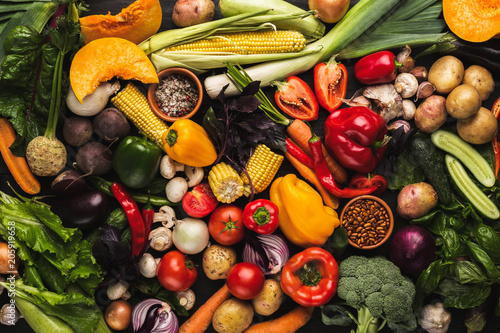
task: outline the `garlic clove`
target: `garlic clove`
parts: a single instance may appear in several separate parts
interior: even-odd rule
[[[436,89],[434,85],[428,81],[423,81],[425,82],[420,83],[417,90],[415,98],[415,102],[419,99],[424,99],[430,96],[434,93]]]
[[[419,83],[420,83],[427,80],[428,76],[428,72],[426,68],[423,66],[418,66],[416,67],[410,71],[410,74],[414,75],[417,79]]]

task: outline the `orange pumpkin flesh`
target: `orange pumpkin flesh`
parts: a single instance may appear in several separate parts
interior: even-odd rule
[[[443,0],[443,14],[446,22],[451,31],[462,39],[472,42],[483,42],[489,40],[500,32],[500,0]]]
[[[71,86],[78,100],[82,102],[84,97],[94,92],[100,83],[108,81],[114,77],[118,77],[127,80],[138,80],[146,84],[159,82],[156,70],[146,54],[134,43],[122,38],[112,37],[96,39],[83,47],[74,55],[70,69],[70,80]]]
[[[96,39],[106,37],[120,37],[128,40],[136,44],[138,44],[154,34],[159,30],[162,20],[162,12],[159,0],[137,0],[124,9],[118,14],[114,16],[109,13],[106,15],[92,15],[80,18],[81,31],[85,39],[86,44]]]

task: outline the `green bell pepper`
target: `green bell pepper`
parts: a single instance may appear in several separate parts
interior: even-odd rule
[[[145,137],[127,136],[120,143],[113,154],[113,168],[119,177],[120,181],[126,186],[132,188],[144,188],[155,179],[158,173],[161,158],[163,153],[160,147],[154,143],[150,141]]]

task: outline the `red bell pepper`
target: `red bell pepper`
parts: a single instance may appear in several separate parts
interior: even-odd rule
[[[338,108],[342,103],[342,99],[346,97],[348,72],[345,66],[335,61],[335,55],[326,63],[318,63],[314,69],[314,81],[315,93],[319,103],[323,107],[331,113]]]
[[[495,136],[492,141],[492,147],[494,152],[495,160],[495,176],[497,180],[500,169],[500,147],[497,136]],[[491,110],[497,119],[499,118],[500,114],[500,98],[499,98],[494,102],[493,106]]]
[[[397,77],[397,68],[402,65],[395,60],[396,57],[391,51],[380,51],[361,58],[354,66],[354,72],[355,76],[360,83],[368,85],[387,83],[391,82]]]
[[[336,293],[339,276],[337,263],[333,256],[327,251],[318,247],[310,247],[296,254],[286,262],[282,270],[281,279],[281,286],[284,293],[289,296],[297,303],[304,306],[320,306],[326,304]]]
[[[265,235],[273,233],[277,229],[279,222],[279,209],[274,203],[269,200],[265,199],[259,199],[248,203],[245,207],[243,211],[243,220],[244,224],[248,229],[253,231],[259,234]]]
[[[386,136],[387,132],[387,126],[385,120],[378,114],[374,111],[364,106],[357,106],[338,110],[329,115],[324,126],[326,148],[335,158],[344,167],[358,172],[365,173],[373,171],[382,158],[387,148],[387,144],[390,138]]]
[[[319,110],[318,102],[314,93],[307,83],[295,76],[289,76],[285,82],[275,82],[274,84],[277,88],[275,95],[275,99],[276,103],[281,110],[296,119],[309,121],[316,120],[318,116]]]
[[[349,186],[352,188],[365,188],[373,186],[377,186],[377,190],[372,193],[372,194],[377,196],[383,193],[387,188],[388,183],[385,177],[381,175],[377,175],[373,173],[357,173],[351,178]]]

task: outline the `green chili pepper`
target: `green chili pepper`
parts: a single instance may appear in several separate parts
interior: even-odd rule
[[[135,136],[126,136],[120,143],[113,154],[113,168],[120,178],[121,183],[130,188],[142,188],[146,186],[155,179],[158,172],[162,153],[161,149],[154,143],[150,141],[144,136],[143,138]]]

